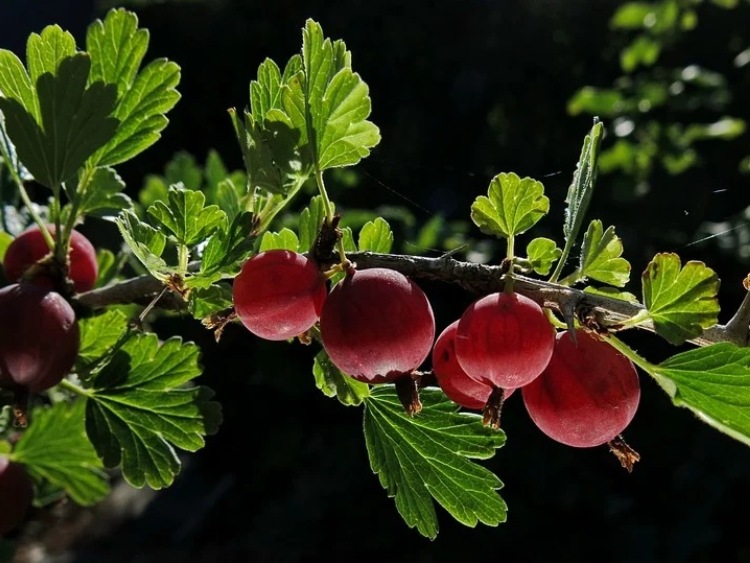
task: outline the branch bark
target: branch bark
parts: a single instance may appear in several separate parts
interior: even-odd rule
[[[493,266],[456,260],[449,256],[434,258],[417,256],[361,252],[347,254],[348,258],[360,268],[384,267],[398,271],[415,280],[433,280],[457,285],[467,291],[481,295],[504,290],[504,273],[500,266]],[[642,305],[601,295],[588,293],[578,289],[516,274],[514,288],[542,305],[557,310],[569,324],[574,316],[590,318],[604,328],[616,330],[622,323],[644,311]],[[80,294],[74,299],[81,305],[92,308],[98,308],[113,304],[136,303],[147,303],[164,288],[162,282],[150,276],[142,276]],[[689,341],[699,347],[722,342],[730,342],[743,346],[748,345],[748,323],[750,319],[750,293],[733,318],[725,325],[718,324],[704,330],[701,335]],[[163,308],[184,309],[188,305],[179,295],[167,294],[157,305]],[[636,325],[640,328],[654,332],[654,325],[648,320]]]

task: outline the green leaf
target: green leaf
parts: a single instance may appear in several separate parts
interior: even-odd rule
[[[132,85],[148,48],[149,34],[147,30],[138,28],[138,18],[134,13],[121,9],[113,9],[108,12],[104,20],[97,20],[88,27],[86,41],[87,50],[92,59],[90,82],[101,81],[108,84],[116,84],[118,97],[122,97]]]
[[[639,304],[638,298],[633,294],[629,292],[619,290],[619,288],[606,286],[602,287],[586,286],[583,290],[585,293],[589,293],[593,295],[598,295],[635,304]]]
[[[561,257],[562,251],[552,239],[539,237],[530,241],[526,249],[527,256],[534,271],[541,275],[546,275],[550,272],[552,265]]]
[[[704,329],[717,323],[720,308],[717,297],[720,282],[715,272],[699,261],[689,261],[682,268],[680,258],[674,253],[660,253],[649,263],[642,276],[644,303],[653,321],[656,332],[673,345],[678,345],[701,334]]]
[[[109,284],[117,276],[119,265],[114,253],[108,249],[104,248],[98,249],[96,254],[97,258],[98,272],[95,288],[103,287]]]
[[[379,129],[371,122],[366,120],[372,110],[368,86],[351,68],[351,56],[342,40],[332,41],[324,36],[321,26],[312,20],[308,19],[303,30],[303,43],[302,54],[303,70],[290,80],[288,89],[284,91],[282,102],[284,109],[294,123],[304,126],[312,159],[318,170],[352,165],[369,155],[370,151],[380,140]]]
[[[392,247],[394,238],[390,226],[386,220],[381,217],[377,217],[374,221],[368,221],[362,228],[359,234],[358,245],[359,251],[363,251],[378,253],[389,253]]]
[[[79,207],[78,212],[80,216],[87,215],[99,217],[107,217],[117,215],[120,211],[132,208],[132,200],[125,193],[125,183],[113,168],[107,167],[101,167],[95,169],[90,181],[83,192],[79,192]]]
[[[327,397],[335,397],[343,404],[347,406],[355,406],[360,404],[370,395],[370,386],[355,379],[341,372],[332,362],[324,350],[321,350],[314,358],[313,372],[317,388],[321,390]]]
[[[222,276],[233,277],[239,270],[239,264],[245,260],[253,250],[255,239],[254,234],[254,215],[250,212],[243,212],[234,219],[227,230],[219,230],[210,238],[203,252],[199,275],[217,280]],[[190,278],[189,283],[194,279]]]
[[[615,228],[611,226],[604,230],[601,220],[592,220],[584,236],[581,251],[579,268],[582,276],[618,287],[623,287],[629,280],[631,266],[628,261],[621,257],[623,250],[622,240],[615,233]]]
[[[80,342],[79,353],[76,362],[79,367],[84,366],[89,368],[113,349],[114,346],[128,329],[128,319],[123,313],[117,310],[107,310],[101,314],[85,318],[79,319]]]
[[[174,63],[162,58],[154,60],[138,72],[148,46],[149,39],[147,30],[139,29],[137,17],[134,13],[119,9],[109,11],[103,22],[99,20],[90,26],[87,35],[87,49],[93,59],[92,80],[99,78],[116,85],[118,97],[113,115],[120,122],[114,137],[92,157],[92,163],[102,165],[116,165],[132,158],[156,142],[168,122],[165,114],[172,109],[180,98],[176,88],[180,80],[180,67]]]
[[[285,227],[279,232],[265,232],[262,238],[259,249],[260,252],[276,249],[289,250],[297,253],[299,246],[299,241],[296,234],[290,229]]]
[[[311,200],[309,205],[300,213],[299,220],[299,247],[301,251],[306,252],[310,250],[316,242],[318,234],[326,216],[325,209],[321,195],[315,195]]]
[[[644,35],[640,35],[634,39],[632,43],[622,50],[620,54],[620,63],[621,67],[625,73],[631,73],[639,66],[652,66],[657,60],[661,52],[661,42]]]
[[[750,445],[750,349],[727,343],[721,343],[694,349],[674,356],[649,370],[672,399],[675,405],[689,408],[703,421],[745,444]]]
[[[30,474],[37,479],[45,479],[55,486],[63,488],[73,501],[81,505],[92,505],[107,496],[109,492],[108,478],[95,451],[84,430],[84,400],[75,400],[71,402],[61,402],[46,408],[37,408],[33,411],[30,424],[17,443],[13,453],[15,460],[26,465]]]
[[[75,175],[78,170],[93,153],[112,138],[118,126],[118,120],[110,115],[115,107],[116,91],[114,86],[96,82],[87,86],[90,64],[89,56],[85,53],[75,53],[60,60],[55,73],[49,72],[50,59],[44,59],[43,54],[34,54],[35,65],[46,71],[39,76],[34,85],[36,105],[26,106],[29,101],[29,93],[25,85],[32,79],[21,77],[22,86],[8,86],[7,81],[18,79],[19,68],[12,68],[10,73],[0,73],[0,88],[6,97],[0,97],[0,109],[5,115],[7,132],[17,151],[19,158],[37,181],[55,190]],[[50,49],[56,49],[48,43],[43,43]],[[51,58],[57,55],[47,53]]]
[[[381,385],[373,389],[369,398],[365,400],[364,431],[371,466],[390,497],[395,497],[396,507],[408,526],[417,528],[422,535],[434,539],[438,533],[438,523],[433,498],[460,523],[473,528],[479,522],[493,526],[506,521],[507,505],[496,492],[503,484],[492,472],[469,460],[490,458],[505,441],[505,434],[483,425],[478,415],[458,412],[456,406],[438,389],[425,388],[420,391],[423,407],[421,412],[412,418],[407,415],[392,385]]]
[[[592,128],[589,134],[585,137],[582,149],[572,182],[569,187],[565,201],[567,205],[563,230],[566,241],[566,246],[573,243],[582,225],[590,203],[596,178],[599,150],[603,133],[603,125],[598,121]]]
[[[166,245],[166,239],[165,235],[140,220],[132,210],[124,210],[116,220],[117,225],[123,238],[133,253],[143,264],[154,277],[161,279],[168,273],[172,271],[161,257]]]
[[[528,177],[522,179],[514,173],[500,173],[492,179],[488,191],[488,196],[481,196],[477,197],[471,207],[471,217],[473,221],[484,233],[501,237],[509,238],[526,231],[538,222],[549,210],[549,200],[544,194],[544,187],[540,182]]]
[[[191,247],[203,241],[227,223],[226,214],[216,205],[205,206],[205,195],[200,191],[187,189],[180,184],[169,187],[167,201],[157,201],[148,208],[147,212],[162,225],[178,244]]]
[[[86,408],[86,430],[105,466],[111,468],[120,465],[125,479],[132,485],[139,488],[146,485],[156,490],[171,485],[180,468],[181,464],[174,448],[192,452],[204,447],[204,436],[215,432],[221,420],[220,405],[211,400],[213,393],[209,388],[185,386],[188,382],[201,374],[198,347],[192,343],[186,343],[177,337],[172,337],[160,345],[157,336],[151,332],[133,337],[115,352],[109,364],[99,371],[89,392]]]
[[[196,289],[190,293],[188,304],[189,309],[194,318],[198,319],[202,319],[212,314],[229,308],[233,306],[232,287],[225,284],[214,284],[208,287]]]

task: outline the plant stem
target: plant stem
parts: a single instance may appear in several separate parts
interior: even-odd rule
[[[507,248],[506,259],[508,263],[508,270],[505,279],[504,292],[508,294],[513,293],[514,286],[513,282],[514,266],[514,249],[515,237],[511,235],[507,240]]]
[[[67,390],[77,394],[81,396],[89,398],[93,396],[93,393],[77,385],[66,379],[63,379],[59,384],[60,387]]]
[[[331,225],[333,221],[333,209],[325,187],[322,171],[316,166],[315,171],[315,178],[322,199],[323,205],[326,215],[326,220],[329,225]],[[337,245],[341,264],[344,266],[349,262],[346,256],[344,246],[343,238],[342,237],[337,240]]]

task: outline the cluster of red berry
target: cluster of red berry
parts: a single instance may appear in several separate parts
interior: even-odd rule
[[[79,350],[79,331],[75,313],[69,302],[56,290],[56,280],[44,266],[44,260],[50,250],[39,228],[33,227],[21,233],[8,247],[3,260],[4,275],[10,284],[0,289],[0,388],[19,394],[40,393],[58,384],[73,366]],[[23,465],[11,461],[5,456],[0,457],[0,537],[18,526],[31,506],[33,494],[32,483]],[[98,274],[96,252],[90,241],[77,231],[73,231],[70,243],[68,274],[74,292],[82,292],[93,288]],[[54,234],[54,226],[49,226],[50,231]]]
[[[530,418],[550,438],[573,447],[593,447],[613,441],[633,419],[641,395],[637,372],[631,361],[586,328],[556,332],[543,308],[531,299],[515,292],[492,293],[475,301],[435,339],[435,318],[428,298],[414,282],[397,271],[381,268],[359,270],[351,266],[343,279],[328,292],[325,277],[312,259],[292,251],[270,250],[249,258],[234,282],[233,294],[236,315],[252,333],[269,340],[287,340],[309,331],[319,320],[321,343],[334,365],[351,377],[370,384],[392,382],[415,373],[431,353],[432,369],[440,387],[451,400],[469,410],[487,410],[519,388]]]

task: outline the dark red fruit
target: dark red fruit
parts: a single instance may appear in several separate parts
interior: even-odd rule
[[[483,410],[493,390],[493,387],[469,377],[459,364],[455,354],[455,337],[459,321],[454,321],[439,335],[432,351],[432,368],[438,384],[448,398],[459,405],[471,410]],[[511,395],[514,389],[506,389],[504,399]]]
[[[0,386],[9,389],[26,389],[32,392],[41,392],[59,383],[72,367],[77,356],[79,345],[79,331],[74,312],[69,303],[58,293],[25,282],[0,289]]]
[[[374,268],[362,270],[351,269],[343,280],[334,287],[323,306],[320,322],[322,343],[332,362],[343,372],[361,381],[369,383],[380,383],[394,380],[402,375],[411,373],[419,367],[429,354],[435,337],[435,323],[433,311],[426,296],[416,284],[399,272],[382,268]]]
[[[0,455],[0,537],[16,529],[24,520],[31,506],[33,498],[33,488],[32,483],[23,465],[10,461],[7,456]]]
[[[602,340],[582,329],[575,331],[577,344],[566,330],[558,335],[553,356],[548,366],[540,376],[522,389],[522,396],[528,413],[537,426],[549,437],[564,444],[575,447],[591,447],[601,445],[614,439],[625,429],[634,416],[640,399],[640,387],[636,370],[631,361]]]
[[[239,275],[235,278],[233,286],[233,298],[235,311],[244,326],[254,334],[264,339],[277,341],[290,339],[303,333],[311,328],[318,319],[327,294],[326,283],[314,261],[300,254],[285,250],[270,250],[259,254],[246,261]]]
[[[22,233],[8,245],[3,261],[6,276],[11,283],[19,281],[27,269],[51,252],[41,232],[37,226],[33,226]],[[94,288],[98,273],[98,266],[95,249],[89,240],[75,229],[71,234],[69,256],[70,262],[68,276],[72,280],[75,292],[83,292]],[[51,288],[51,284],[43,278],[31,280]],[[54,226],[48,224],[47,229],[53,234],[55,230]]]
[[[547,365],[552,354],[555,338],[555,331],[539,305],[521,294],[501,292],[488,295],[474,302],[463,314],[459,321],[455,342],[456,355],[460,365],[467,374],[478,381],[494,387],[517,388],[527,384],[539,375]]]

